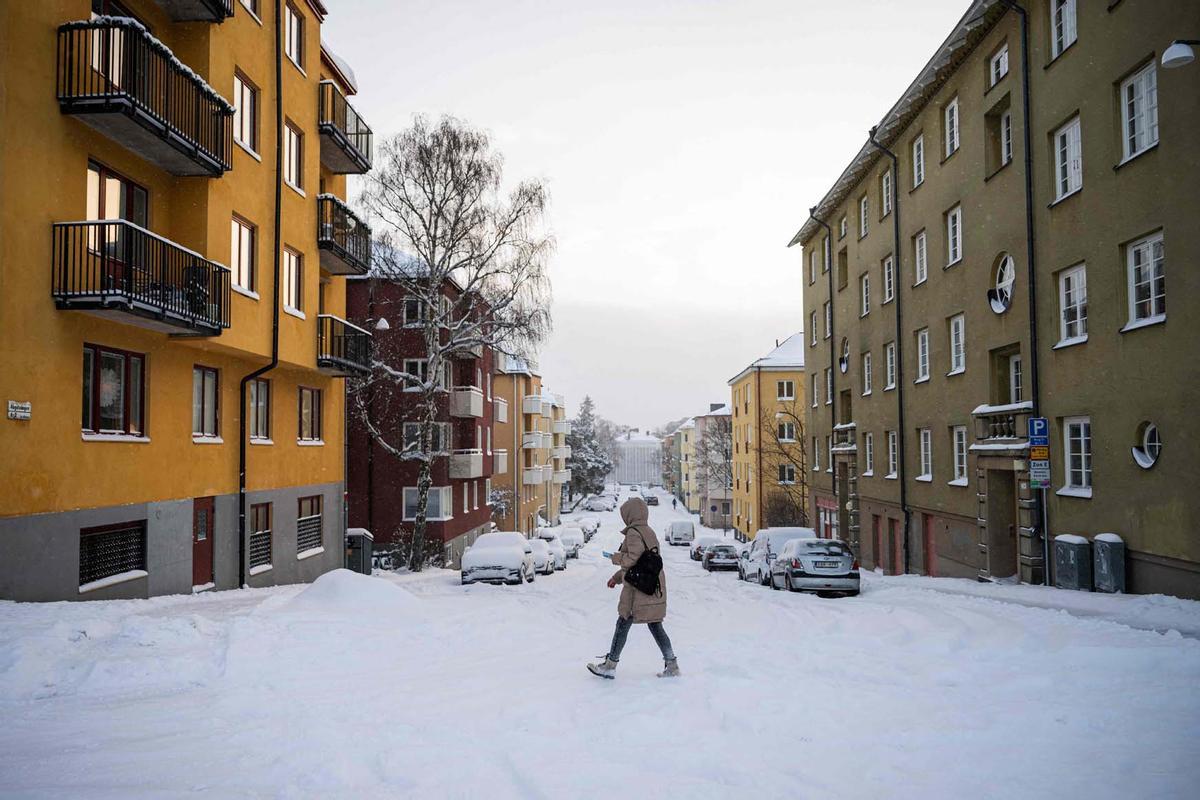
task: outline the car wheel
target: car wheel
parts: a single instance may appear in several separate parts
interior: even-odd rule
[[[760,569],[759,578],[760,585],[764,586],[768,585],[768,582],[770,578],[770,573],[768,573],[764,576]]]
[[[785,587],[787,591],[792,592],[796,591],[792,583],[790,575],[785,575]]]
[[[846,593],[845,592],[845,596],[850,597],[856,597],[860,595],[860,590],[854,590]]]
[[[775,574],[772,572],[770,575],[770,585],[772,589],[777,591],[781,590],[781,586],[777,582]]]

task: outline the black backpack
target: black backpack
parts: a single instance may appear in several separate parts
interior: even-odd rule
[[[624,581],[642,593],[650,595],[658,594],[660,588],[659,575],[663,568],[663,562],[657,548],[646,548],[632,567],[627,569],[624,576]],[[639,531],[639,536],[642,536],[644,545],[646,544],[645,539]]]

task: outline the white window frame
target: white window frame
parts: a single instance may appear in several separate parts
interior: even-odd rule
[[[822,240],[822,251],[821,273],[824,274],[829,271],[830,263],[830,248],[831,244],[829,236],[824,236]]]
[[[828,405],[832,404],[833,400],[833,371],[832,367],[825,368],[826,386],[826,391],[825,404]]]
[[[862,396],[868,396],[872,394],[873,385],[872,366],[872,359],[870,351],[861,354],[862,382]]]
[[[860,277],[860,317],[864,317],[870,313],[870,292],[869,273],[863,273]]]
[[[883,300],[883,304],[887,304],[893,300],[895,296],[895,281],[894,256],[890,255],[883,260],[882,265],[883,289],[884,289]]]
[[[1013,156],[1013,148],[1011,115],[1011,111],[1007,110],[1002,113],[1000,120],[1001,162],[1002,166],[1011,163]]]
[[[430,455],[448,455],[451,451],[450,447],[452,431],[450,423],[435,423],[431,427],[432,438]],[[420,422],[403,422],[402,427],[402,447],[405,452],[412,450],[417,452],[420,445],[419,436]]]
[[[892,390],[896,388],[896,351],[894,342],[889,342],[885,344],[885,391]]]
[[[250,293],[255,293],[256,282],[255,267],[256,269],[257,232],[256,226],[236,214],[231,216],[231,254],[230,259],[231,281],[233,285]]]
[[[838,236],[839,240],[844,238],[847,234],[848,230],[848,224],[847,217],[843,215],[839,222],[839,229]]]
[[[917,383],[928,381],[930,377],[929,360],[929,330],[927,327],[918,330],[916,333],[917,343],[917,377],[914,382]]]
[[[285,3],[284,16],[285,52],[289,59],[296,67],[303,71],[305,54],[304,41],[305,25],[306,21],[303,15],[289,3]]]
[[[1009,68],[1009,54],[1007,41],[989,58],[989,87],[994,86],[1008,74]]]
[[[1161,231],[1129,244],[1126,248],[1128,312],[1128,323],[1124,329],[1158,323],[1166,320],[1165,265],[1165,250]],[[1145,301],[1140,302],[1140,287],[1145,287]],[[1148,304],[1146,313],[1142,313],[1138,306]]]
[[[1077,29],[1076,0],[1050,0],[1052,59],[1056,58],[1077,40]]]
[[[795,384],[794,380],[786,379],[788,380],[777,380],[777,400],[795,400]]]
[[[881,218],[887,217],[891,213],[892,207],[892,174],[890,169],[881,174],[881,203],[882,213]]]
[[[258,101],[259,93],[257,87],[235,70],[234,78],[233,95],[234,116],[233,121],[233,139],[251,153],[257,155],[257,139]]]
[[[1061,271],[1058,278],[1059,292],[1059,305],[1060,339],[1056,347],[1060,347],[1087,341],[1087,293],[1086,264],[1080,264]],[[1069,311],[1074,311],[1074,319],[1069,319]]]
[[[1056,203],[1081,190],[1083,177],[1082,162],[1080,117],[1077,115],[1054,131],[1052,142],[1055,162],[1054,175],[1055,201]]]
[[[795,465],[788,462],[778,464],[779,470],[779,479],[778,483],[781,485],[795,485],[796,475]]]
[[[826,473],[833,473],[833,453],[832,436],[826,436],[825,439],[827,458]]]
[[[947,375],[956,375],[965,372],[966,366],[965,321],[965,315],[961,313],[949,318],[950,370]]]
[[[1159,139],[1157,97],[1156,61],[1152,60],[1124,81],[1120,88],[1120,101],[1122,120],[1122,138],[1123,162],[1131,159],[1157,145]]]
[[[864,238],[869,232],[869,199],[867,195],[863,195],[860,199],[859,204],[859,213],[860,219],[859,230],[859,234],[858,238]]]
[[[796,427],[794,422],[790,421],[784,421],[779,423],[777,431],[780,442],[793,443],[796,441]]]
[[[893,479],[897,478],[898,462],[898,441],[897,430],[886,431],[888,450],[888,472],[886,478]]]
[[[815,310],[810,313],[810,327],[811,331],[810,336],[810,346],[815,347],[818,342],[817,313]]]
[[[1023,367],[1022,356],[1019,354],[1014,354],[1008,358],[1009,402],[1014,403],[1021,402],[1023,395]]]
[[[443,516],[426,516],[429,521],[444,521],[453,519],[453,496],[452,487],[448,486],[430,487],[428,496],[432,498],[436,492],[438,496],[438,512]],[[404,487],[402,491],[402,517],[405,522],[415,520],[415,505],[419,493],[417,487]],[[409,502],[410,492],[413,499],[414,513],[409,516]]]
[[[918,428],[919,450],[919,465],[921,470],[920,474],[916,476],[915,480],[924,482],[928,482],[932,481],[932,434],[930,428]]]
[[[916,137],[913,141],[912,146],[913,188],[915,188],[922,184],[925,178],[925,152],[923,134]]]
[[[957,205],[946,213],[947,248],[947,267],[951,266],[961,261],[963,257],[963,243],[962,210],[961,205]]]
[[[914,286],[922,284],[927,280],[928,276],[927,249],[927,236],[926,231],[922,230],[916,234],[913,240],[914,244],[914,261],[915,277]]]
[[[820,456],[820,448],[819,450],[820,441],[819,437],[813,436],[812,450],[813,456],[812,455],[813,464],[812,471],[820,471],[821,468],[819,454]]]
[[[949,158],[960,148],[960,128],[959,99],[956,94],[946,105],[944,109],[944,119],[945,157]]]
[[[864,458],[866,469],[862,472],[862,476],[867,477],[873,476],[873,434],[868,432],[864,434]]]
[[[809,255],[809,284],[811,285],[815,284],[817,273],[817,260],[818,252],[814,249]]]
[[[285,310],[289,310],[295,313],[302,313],[304,305],[304,257],[300,251],[285,245],[283,249],[282,258],[283,284],[284,293],[283,300]]]
[[[951,430],[953,447],[953,478],[950,484],[966,486],[968,481],[967,469],[968,463],[967,426],[953,426]]]
[[[815,372],[811,377],[812,383],[811,393],[812,399],[812,408],[818,408],[820,394],[818,381],[819,377]]]
[[[830,300],[824,303],[824,338],[827,339],[831,337],[832,333],[832,308]]]
[[[1088,416],[1065,417],[1062,422],[1063,442],[1063,486],[1056,494],[1091,498],[1093,486],[1092,457],[1093,452],[1092,443],[1091,422]],[[1074,464],[1078,455],[1078,469]]]

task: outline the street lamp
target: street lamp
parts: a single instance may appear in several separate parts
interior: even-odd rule
[[[1200,45],[1200,40],[1175,40],[1164,52],[1161,59],[1162,67],[1169,69],[1185,66],[1193,62],[1196,57],[1191,45]]]

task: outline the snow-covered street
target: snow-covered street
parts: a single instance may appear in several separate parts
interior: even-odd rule
[[[634,628],[614,682],[598,680],[583,668],[587,660],[606,652],[618,594],[604,585],[613,568],[599,554],[605,534],[620,530],[616,512],[602,513],[602,532],[565,571],[523,586],[460,586],[456,571],[369,578],[336,571],[312,585],[104,603],[0,604],[0,795],[26,797],[483,797],[494,798],[655,797],[952,798],[969,797],[1192,798],[1200,781],[1200,641],[1172,630],[1162,634],[1111,622],[1105,604],[1159,604],[1183,629],[1200,630],[1200,604],[1161,598],[1071,598],[1087,616],[994,599],[986,589],[1019,594],[1021,587],[981,587],[977,592],[936,590],[934,581],[867,575],[859,598],[831,599],[775,591],[702,570],[683,547],[664,548],[670,589],[667,623],[684,674],[680,680],[658,680],[659,653],[644,627]],[[666,496],[650,517],[660,536],[668,520],[683,517]]]

